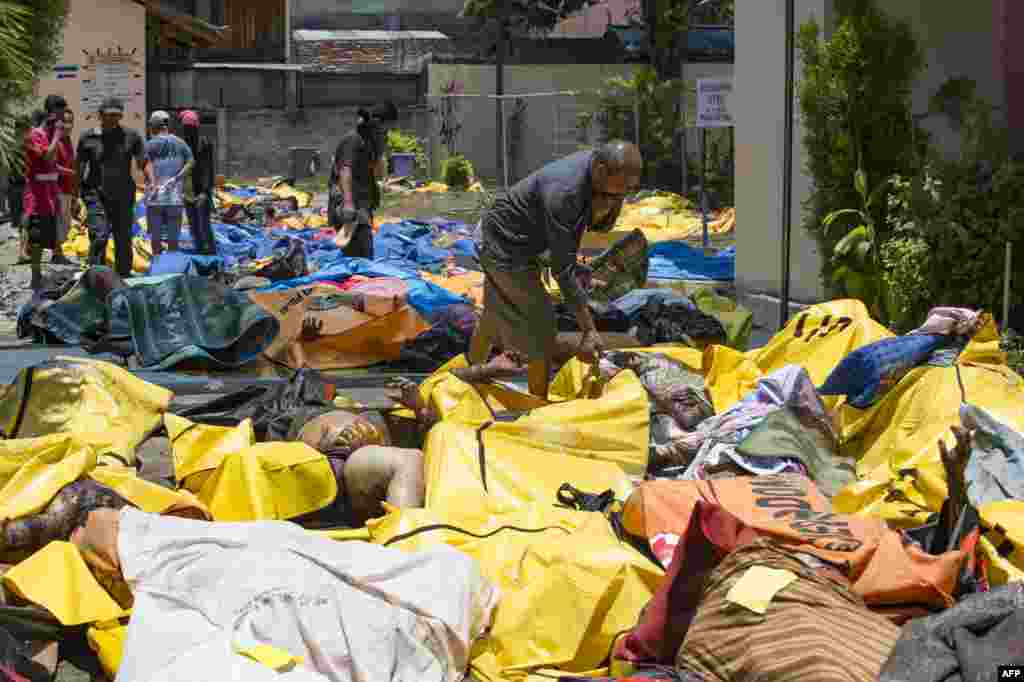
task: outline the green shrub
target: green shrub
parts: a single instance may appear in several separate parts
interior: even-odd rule
[[[871,0],[846,0],[837,4],[839,18],[832,36],[822,41],[818,25],[812,20],[801,27],[797,42],[804,66],[798,92],[805,134],[804,143],[808,156],[807,169],[813,182],[812,193],[805,205],[806,215],[805,228],[818,240],[822,253],[831,254],[848,232],[862,224],[851,213],[832,230],[824,230],[824,219],[835,211],[864,205],[853,180],[860,169],[873,185],[893,175],[911,176],[927,139],[913,121],[910,93],[923,62],[911,28],[907,23],[890,18]],[[885,219],[885,201],[875,201],[870,209],[879,233],[875,243],[884,244],[890,236]],[[843,265],[832,259],[824,259],[822,274],[828,290],[835,296],[837,289],[833,271]]]
[[[678,80],[660,80],[653,67],[638,67],[631,78],[614,77],[607,80],[601,90],[586,102],[587,110],[577,117],[577,129],[590,124],[592,120],[599,119],[608,139],[636,140],[635,116],[638,108],[640,117],[640,145],[644,154],[645,166],[652,168],[658,164],[675,159],[675,137],[683,122],[683,111],[678,103],[687,90],[685,82]]]
[[[1019,374],[1024,375],[1024,337],[1020,336],[1011,330],[1005,330],[1001,337],[1001,350],[1007,354],[1007,363],[1009,367]]]
[[[924,239],[914,236],[898,236],[886,242],[881,248],[881,259],[884,266],[883,280],[887,296],[887,308],[890,326],[898,333],[905,333],[921,325],[933,303],[933,294],[931,290],[931,247]]]
[[[934,305],[953,305],[999,313],[1002,309],[1006,241],[1013,241],[1021,249],[1020,226],[1024,217],[1024,165],[1012,160],[1007,153],[1006,130],[994,122],[993,108],[977,97],[973,85],[956,78],[954,87],[944,85],[933,103],[933,110],[954,113],[962,137],[959,154],[952,159],[934,153],[928,164],[909,180],[898,180],[890,200],[888,221],[891,229],[923,241],[928,247],[928,290]],[[1015,256],[1012,277],[1011,304],[1020,304],[1024,291],[1024,259]],[[907,287],[919,287],[916,275],[908,281],[896,276]],[[901,295],[914,297],[913,291]],[[958,101],[951,101],[953,91]]]
[[[447,158],[442,165],[442,179],[445,184],[454,189],[464,189],[468,188],[472,181],[475,174],[474,169],[470,161],[460,154]]]
[[[417,174],[424,174],[427,169],[427,158],[421,140],[412,133],[395,129],[390,129],[387,134],[387,144],[388,148],[391,153],[415,154],[415,166]]]

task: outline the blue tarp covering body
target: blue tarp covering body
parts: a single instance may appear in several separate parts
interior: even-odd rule
[[[412,272],[386,264],[358,258],[340,257],[331,267],[320,270],[306,277],[279,282],[265,289],[272,291],[289,289],[318,282],[342,281],[354,275],[397,278],[403,280],[409,288],[407,296],[410,305],[426,319],[431,322],[447,307],[454,304],[467,304],[468,300],[422,279],[416,272]]]

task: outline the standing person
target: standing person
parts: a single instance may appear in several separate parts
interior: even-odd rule
[[[138,132],[121,126],[125,106],[121,100],[111,97],[103,101],[99,110],[101,126],[84,131],[79,140],[76,155],[76,176],[79,180],[80,193],[87,206],[87,222],[90,240],[89,265],[100,265],[104,263],[109,237],[114,236],[116,272],[123,278],[131,277],[133,260],[132,237],[136,183],[132,173],[132,159],[141,173],[145,161],[143,140]]]
[[[214,195],[214,182],[215,172],[213,146],[208,138],[199,134],[200,119],[196,111],[186,110],[180,114],[179,118],[183,128],[183,136],[192,153],[194,161],[190,179],[186,180],[185,193],[186,209],[188,213],[190,228],[197,253],[204,255],[216,255],[216,245],[210,222]]]
[[[150,119],[150,124],[155,134],[145,143],[146,205],[147,221],[154,259],[162,253],[165,236],[170,253],[178,250],[184,205],[184,179],[195,164],[191,150],[183,140],[170,132],[170,115],[164,111],[154,111]]]
[[[487,360],[493,345],[524,355],[528,361],[528,384],[532,394],[547,399],[557,331],[553,304],[542,281],[542,255],[546,253],[563,297],[575,312],[582,335],[578,355],[594,363],[603,345],[589,310],[587,296],[579,280],[587,273],[578,264],[577,254],[585,230],[606,231],[614,226],[626,195],[638,188],[643,164],[639,148],[628,142],[612,141],[592,151],[582,151],[546,165],[510,188],[507,194],[499,198],[482,219],[479,259],[484,275],[484,311],[471,342],[468,358],[473,366]]]
[[[23,213],[24,201],[24,195],[26,187],[25,167],[11,168],[8,180],[8,203],[11,214],[11,224],[13,229],[17,231],[19,240],[18,265],[28,265],[31,261],[29,254],[28,244]],[[45,112],[41,110],[37,110],[30,116],[23,117],[18,120],[17,132],[27,144],[27,138],[30,130],[43,125],[46,117]]]
[[[38,293],[42,287],[41,252],[45,249],[57,250],[58,222],[60,213],[58,155],[64,135],[63,113],[67,102],[61,97],[52,95],[47,97],[44,105],[46,119],[42,127],[35,127],[29,131],[25,141],[25,163],[26,183],[23,212],[26,223],[31,270],[31,289]]]
[[[58,157],[58,162],[60,177],[60,204],[61,212],[58,224],[57,245],[53,252],[51,262],[55,264],[70,265],[70,261],[63,252],[63,246],[67,239],[71,226],[75,194],[75,151],[71,138],[74,126],[74,111],[66,107],[63,116],[65,134],[61,142]]]
[[[362,109],[357,112],[359,117],[356,129],[343,136],[336,149],[330,182],[331,194],[331,224],[342,232],[350,233],[351,237],[343,250],[344,256],[373,259],[373,211],[380,206],[380,188],[377,182],[386,177],[386,166],[384,157],[388,125],[397,121],[397,108],[390,102],[377,105],[370,111]]]

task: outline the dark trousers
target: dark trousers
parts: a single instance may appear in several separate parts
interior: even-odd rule
[[[10,221],[15,229],[21,228],[23,217],[24,198],[25,184],[16,183],[11,183],[8,188],[8,204],[11,214]]]
[[[197,254],[213,256],[217,252],[215,240],[211,226],[212,199],[207,195],[198,198],[192,203],[186,206],[190,227],[190,231]]]
[[[343,249],[343,255],[347,257],[365,258],[372,261],[374,254],[372,220],[372,215],[366,224],[362,223],[357,225],[350,241]]]
[[[133,266],[132,230],[134,222],[134,197],[105,198],[87,197],[86,202],[88,213],[88,226],[90,238],[90,249],[88,261],[90,265],[104,265],[109,238],[113,236],[115,251],[115,270],[123,278],[132,276]]]

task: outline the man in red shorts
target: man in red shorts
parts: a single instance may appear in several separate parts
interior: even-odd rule
[[[58,220],[61,213],[60,194],[60,175],[58,165],[58,154],[65,135],[64,126],[64,112],[67,107],[66,101],[61,96],[51,95],[45,101],[46,120],[42,126],[31,129],[26,137],[25,148],[25,169],[26,183],[23,212],[29,247],[29,253],[32,272],[31,287],[36,293],[42,289],[42,275],[41,262],[43,249],[49,249],[59,253],[58,234]]]

